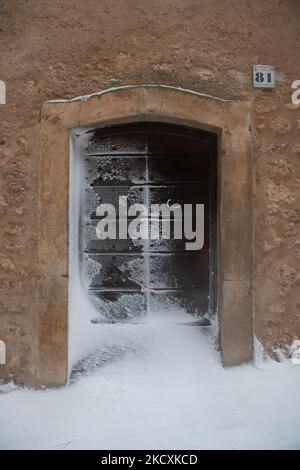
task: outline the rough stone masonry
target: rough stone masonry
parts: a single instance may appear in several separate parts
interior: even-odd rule
[[[269,353],[278,347],[288,348],[300,333],[300,107],[291,103],[292,82],[300,77],[300,5],[298,0],[253,0],[249,1],[229,0],[222,2],[218,0],[153,0],[81,1],[12,0],[0,2],[0,79],[6,83],[6,105],[0,105],[0,338],[7,346],[7,364],[0,366],[0,379],[35,385],[36,378],[37,332],[39,328],[39,313],[36,300],[38,273],[36,248],[38,231],[37,180],[40,134],[40,113],[42,104],[49,99],[70,98],[95,92],[116,85],[151,83],[161,83],[185,88],[227,99],[252,101],[251,124],[254,194],[254,265],[253,269],[255,333]],[[251,66],[260,63],[273,65],[277,72],[277,87],[272,90],[252,89]]]

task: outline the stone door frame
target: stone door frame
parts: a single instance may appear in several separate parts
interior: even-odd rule
[[[101,127],[107,124],[148,120],[181,124],[211,132],[217,135],[219,143],[218,162],[218,302],[221,353],[224,366],[231,366],[253,360],[253,301],[252,296],[253,222],[252,164],[250,129],[250,106],[248,101],[232,101],[164,85],[131,85],[109,90],[89,96],[67,101],[49,101],[43,104],[41,116],[41,149],[40,153],[38,207],[39,221],[38,255],[39,279],[36,288],[36,303],[39,322],[38,326],[39,342],[34,366],[37,384],[57,387],[66,384],[68,379],[68,314],[69,180],[70,131],[75,128],[96,126]]]

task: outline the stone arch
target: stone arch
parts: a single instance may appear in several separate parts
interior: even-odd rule
[[[39,178],[39,236],[38,245],[39,279],[37,290],[37,304],[39,323],[39,352],[36,357],[37,383],[49,385],[62,385],[66,383],[68,370],[68,206],[69,162],[70,131],[77,127],[104,126],[109,123],[117,123],[148,120],[183,124],[217,134],[219,143],[218,168],[219,198],[218,202],[219,222],[218,285],[220,337],[223,364],[227,366],[239,364],[251,360],[253,353],[252,252],[253,248],[252,183],[252,166],[249,118],[249,103],[245,101],[231,101],[195,92],[162,85],[130,85],[114,89],[110,89],[96,94],[67,101],[63,100],[47,102],[43,105],[41,119],[41,144]]]

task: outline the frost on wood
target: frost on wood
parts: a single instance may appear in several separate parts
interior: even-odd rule
[[[71,201],[75,223],[71,220],[72,230],[77,232],[73,245],[72,257],[77,257],[77,261],[71,261],[77,271],[77,286],[70,295],[70,302],[78,311],[76,320],[80,325],[84,316],[90,325],[106,322],[136,321],[152,313],[158,316],[163,312],[175,315],[177,311],[183,311],[203,318],[203,323],[209,323],[210,299],[208,289],[209,271],[209,223],[205,224],[206,230],[204,251],[189,253],[185,251],[186,238],[178,240],[173,238],[173,227],[171,231],[171,239],[164,239],[161,227],[157,230],[157,239],[110,239],[102,240],[98,238],[97,227],[102,217],[96,209],[101,204],[110,204],[115,207],[117,219],[119,215],[119,197],[127,197],[127,208],[134,204],[143,204],[150,210],[151,204],[171,203],[205,203],[206,223],[210,217],[207,187],[211,172],[209,160],[210,144],[205,139],[199,143],[193,137],[189,139],[179,133],[171,137],[167,134],[160,134],[162,130],[152,123],[150,127],[132,125],[125,129],[112,127],[74,131],[76,138],[73,142],[72,172],[73,197]],[[79,311],[79,291],[84,308]]]

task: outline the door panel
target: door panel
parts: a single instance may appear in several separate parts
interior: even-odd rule
[[[120,156],[93,156],[85,158],[86,164],[86,176],[92,186],[116,185],[121,184],[129,186],[132,184],[142,184],[146,182],[146,156],[129,156],[120,158]]]
[[[150,156],[148,164],[149,166],[149,182],[156,184],[177,183],[194,183],[192,182],[200,183],[202,182],[207,183],[210,169],[209,167],[210,163],[205,152],[200,155],[195,156],[183,155],[156,155]]]
[[[193,288],[201,286],[208,286],[208,276],[209,272],[208,253],[204,252],[192,253],[187,252],[183,253],[172,253],[161,255],[149,254],[149,261],[150,270],[149,283],[149,288],[175,288],[179,289],[184,288]]]
[[[206,316],[216,308],[216,254],[217,250],[216,223],[217,219],[216,202],[216,139],[210,134],[174,125],[142,123],[88,131],[87,143],[81,155],[85,173],[85,184],[82,201],[81,257],[84,277],[88,284],[90,298],[99,313],[111,321],[133,319],[147,313],[172,312],[182,309],[199,317]],[[119,225],[119,196],[127,196],[128,207],[133,203],[144,204],[150,213],[151,204],[193,204],[204,204],[205,217],[204,234],[204,247],[197,251],[186,251],[186,239],[177,240],[173,238],[173,226],[171,221],[171,239],[145,240],[98,240],[96,233],[96,227],[101,218],[96,215],[96,207],[102,203],[113,204]],[[195,230],[195,207],[191,220]]]
[[[116,288],[136,290],[140,290],[145,287],[145,265],[143,256],[135,255],[88,255],[88,263],[90,267],[90,288]]]

